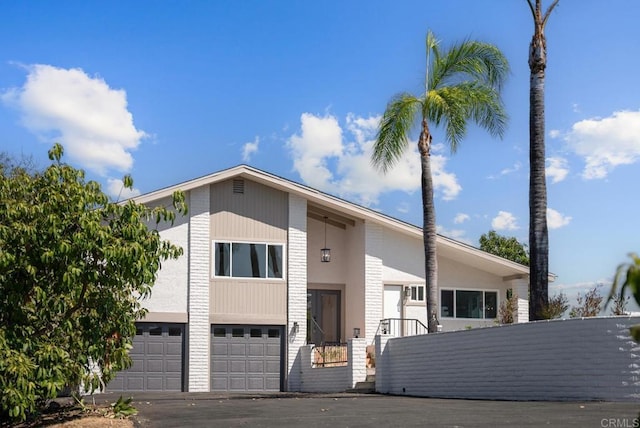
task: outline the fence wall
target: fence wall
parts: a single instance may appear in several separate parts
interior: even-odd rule
[[[348,340],[348,362],[346,366],[332,367],[313,367],[313,345],[307,345],[300,348],[301,366],[301,392],[341,392],[354,387],[357,382],[364,381],[366,377],[366,339],[359,338]]]
[[[628,328],[634,324],[640,324],[640,317],[611,317],[545,321],[408,337],[394,338],[380,336],[376,337],[376,388],[379,393],[448,398],[523,400],[594,400],[625,401],[640,398],[640,346],[630,338]]]

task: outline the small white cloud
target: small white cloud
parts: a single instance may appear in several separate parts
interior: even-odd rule
[[[460,224],[470,219],[470,217],[468,214],[462,213],[458,213],[454,218],[454,224]]]
[[[498,215],[493,219],[491,224],[492,228],[498,231],[503,230],[515,230],[519,229],[516,217],[512,213],[504,211],[499,211]]]
[[[399,204],[396,209],[397,211],[403,214],[405,214],[409,212],[409,205],[405,202],[403,202]]]
[[[447,229],[440,225],[436,225],[436,232],[441,235],[448,237],[452,239],[472,245],[471,241],[466,237],[466,231],[461,229]]]
[[[130,189],[124,187],[124,182],[120,179],[107,178],[107,188],[106,192],[113,200],[120,201],[124,200],[140,195],[141,193],[138,189],[134,188]]]
[[[242,158],[244,162],[249,162],[251,159],[252,154],[257,153],[259,148],[259,138],[260,137],[256,136],[253,142],[248,142],[243,145],[242,154]]]
[[[572,106],[572,111],[575,113],[580,113],[580,107],[578,103],[573,103]]]
[[[508,175],[516,172],[520,170],[522,166],[521,162],[517,162],[511,167],[505,168],[501,170],[498,176],[494,175],[490,175],[486,178],[491,179],[497,179],[501,177],[502,176]]]
[[[91,77],[80,69],[67,69],[38,64],[27,66],[28,74],[26,83],[21,88],[12,88],[0,95],[2,100],[20,111],[23,125],[30,131],[49,144],[59,141],[65,148],[65,153],[83,167],[102,175],[112,168],[122,172],[130,170],[134,162],[131,152],[137,148],[143,138],[147,137],[146,133],[135,128],[132,115],[127,108],[126,91],[119,89],[112,89],[101,77]]]
[[[567,225],[571,222],[572,218],[571,216],[566,216],[555,210],[547,207],[547,224],[549,229],[557,229],[563,227]]]
[[[550,130],[549,133],[549,137],[554,139],[557,138],[561,136],[561,132],[558,130]]]
[[[608,117],[588,119],[575,123],[565,138],[570,148],[579,156],[584,157],[585,165],[582,175],[584,179],[599,179],[606,178],[609,173],[618,166],[634,164],[640,159],[640,111],[619,111]]]
[[[550,178],[552,183],[556,183],[560,182],[564,180],[568,174],[569,170],[567,160],[561,157],[550,157],[546,159],[546,176]]]

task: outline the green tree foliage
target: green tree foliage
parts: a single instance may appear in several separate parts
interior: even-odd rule
[[[569,308],[568,299],[564,293],[560,293],[549,298],[547,303],[542,307],[541,312],[542,319],[557,319],[562,317]]]
[[[616,295],[623,300],[628,292],[634,299],[637,304],[640,305],[640,256],[635,253],[629,253],[630,262],[620,264],[617,269],[607,302],[607,304],[613,300]],[[631,335],[636,342],[640,342],[640,325],[635,325],[630,328]]]
[[[175,193],[172,207],[149,208],[130,200],[120,204],[109,201],[97,182],[85,181],[84,172],[61,162],[63,147],[56,144],[49,153],[52,164],[42,172],[28,174],[24,168],[0,169],[0,417],[16,421],[35,415],[48,399],[54,398],[66,386],[76,386],[82,383],[87,387],[95,388],[132,364],[128,354],[135,331],[135,320],[146,315],[139,299],[149,296],[162,261],[181,256],[182,249],[162,240],[154,225],[174,220],[176,213],[186,214],[184,195]],[[129,176],[124,182],[131,187],[132,182]],[[98,375],[90,369],[99,367]]]
[[[578,305],[572,308],[569,314],[571,318],[594,317],[598,315],[601,309],[603,298],[600,293],[601,284],[597,284],[596,286],[588,291],[583,295],[579,293],[577,297],[577,301]]]
[[[437,332],[438,297],[435,206],[433,196],[433,179],[431,169],[432,127],[443,127],[445,140],[453,153],[466,134],[469,122],[475,123],[495,136],[502,136],[506,127],[507,117],[501,98],[501,88],[509,71],[508,61],[496,46],[482,42],[466,40],[442,51],[434,35],[429,31],[426,37],[426,65],[424,92],[416,96],[401,92],[389,101],[381,120],[371,159],[373,165],[385,173],[398,162],[408,148],[411,129],[419,123],[420,134],[417,142],[421,165],[421,188],[423,208],[423,241],[425,261],[425,277],[427,297],[428,332]]]
[[[487,233],[482,235],[479,240],[481,250],[488,252],[523,265],[528,266],[529,264],[529,257],[525,245],[521,243],[514,237],[505,237],[492,230]]]

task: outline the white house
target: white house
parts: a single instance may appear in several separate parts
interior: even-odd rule
[[[292,391],[301,390],[300,348],[308,343],[343,342],[357,335],[372,343],[378,329],[394,329],[401,335],[420,333],[420,321],[426,326],[422,229],[358,205],[245,165],[222,171],[137,197],[137,203],[169,205],[173,191],[184,190],[190,213],[161,231],[162,236],[185,249],[181,259],[164,262],[150,299],[143,302],[149,313],[140,323],[131,354],[135,364],[108,385],[108,391]],[[519,296],[517,322],[528,322],[528,268],[442,236],[438,236],[439,319],[444,331],[495,324],[499,304],[506,298],[509,289]],[[330,262],[321,261],[321,249],[330,249]]]

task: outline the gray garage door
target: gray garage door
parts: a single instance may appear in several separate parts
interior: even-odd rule
[[[280,391],[281,387],[283,332],[283,326],[213,325],[212,329],[211,354],[211,391],[242,392],[271,391]]]
[[[136,323],[136,335],[133,341],[133,347],[129,353],[134,363],[128,370],[120,372],[108,385],[107,391],[182,391],[183,375],[184,324],[175,324]]]

